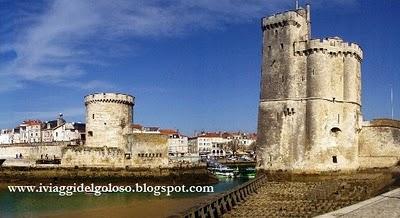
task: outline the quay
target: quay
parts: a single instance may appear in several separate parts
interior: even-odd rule
[[[376,217],[395,218],[400,217],[400,188],[396,188],[398,189],[393,190],[370,199],[332,212],[319,216],[317,218],[334,218],[338,217],[347,218],[369,218]]]
[[[399,175],[397,170],[372,170],[370,171],[361,171],[354,173],[333,173],[316,175],[270,174],[261,173],[257,178],[246,183],[232,190],[216,196],[196,206],[169,217],[183,217],[187,218],[210,217],[314,217],[344,208],[377,196],[399,180]],[[372,201],[379,203],[384,199],[391,200],[392,207],[396,207],[400,212],[400,206],[399,201],[400,189],[396,189],[399,191],[388,194],[380,195],[377,199]],[[334,216],[330,213],[330,217],[338,217],[342,215]],[[392,200],[391,195],[397,198]],[[372,207],[371,210],[376,210],[376,207]],[[364,217],[362,214],[358,217]]]

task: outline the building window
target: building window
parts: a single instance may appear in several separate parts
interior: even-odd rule
[[[285,48],[284,47],[282,43],[280,45],[281,49]]]
[[[93,115],[92,113],[92,119],[96,118],[95,117],[94,113]]]
[[[93,136],[93,131],[88,131],[88,135],[91,136]]]

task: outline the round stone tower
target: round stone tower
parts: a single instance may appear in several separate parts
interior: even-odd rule
[[[133,121],[133,115],[134,97],[130,95],[115,93],[96,93],[85,96],[86,116],[86,146],[95,147],[118,147],[124,150],[125,144],[123,134]]]

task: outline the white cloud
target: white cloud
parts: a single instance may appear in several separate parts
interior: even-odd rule
[[[85,90],[92,90],[90,91],[97,90],[106,90],[115,88],[116,87],[112,84],[108,82],[97,80],[94,80],[85,82],[76,81],[68,83],[64,83],[63,86],[73,88],[79,88]]]
[[[86,72],[84,65],[108,64],[103,52],[113,47],[122,47],[118,39],[141,37],[170,37],[190,33],[197,30],[219,28],[230,23],[247,22],[253,19],[257,19],[271,12],[289,8],[294,4],[292,0],[113,0],[59,0],[46,2],[50,5],[34,5],[35,10],[30,11],[22,10],[30,5],[17,5],[21,8],[18,12],[22,21],[15,22],[17,26],[11,27],[7,24],[6,33],[3,27],[0,31],[0,35],[5,34],[9,37],[11,28],[15,31],[13,40],[1,46],[0,55],[7,51],[14,51],[17,57],[0,67],[0,91],[23,87],[24,81],[37,81],[58,84],[76,84],[72,87],[88,89],[104,86],[111,87],[109,83],[95,80],[86,84],[79,82],[85,74],[93,74],[93,72]],[[339,3],[343,0],[334,0]]]

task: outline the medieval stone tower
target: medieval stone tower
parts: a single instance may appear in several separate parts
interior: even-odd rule
[[[126,143],[123,136],[124,133],[129,130],[133,120],[133,115],[134,97],[130,95],[115,93],[97,93],[85,96],[86,116],[86,146],[95,147],[116,147],[124,149]]]
[[[322,39],[311,39],[311,31],[310,10],[308,5],[306,10],[302,8],[277,14],[262,19],[263,38],[261,87],[259,108],[257,144],[258,148],[258,168],[266,170],[285,170],[297,172],[313,172],[337,170],[353,170],[358,168],[358,134],[361,128],[361,73],[360,66],[362,59],[362,51],[358,45],[347,43],[337,37]]]

